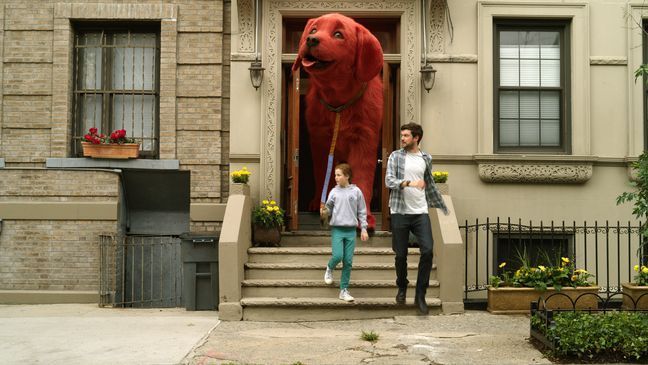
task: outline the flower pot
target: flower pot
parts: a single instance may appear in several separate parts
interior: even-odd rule
[[[268,228],[256,225],[253,225],[253,235],[252,239],[255,246],[271,246],[278,247],[281,240],[281,236],[280,227],[272,227]]]
[[[230,190],[229,195],[241,195],[250,196],[250,187],[248,184],[244,183],[231,183],[230,186]]]
[[[488,287],[488,311],[495,314],[505,314],[530,313],[530,303],[533,301],[538,301],[540,297],[545,298],[547,309],[573,309],[574,307],[568,298],[560,294],[547,299],[551,295],[557,292],[552,286],[545,291],[541,292],[531,288],[501,287],[498,288]],[[590,287],[564,287],[558,292],[568,296],[572,301],[576,301],[575,305],[576,309],[598,308],[598,286]],[[586,293],[596,294],[594,295],[586,295],[577,300],[579,296]]]
[[[139,155],[139,144],[135,143],[115,144],[95,144],[87,142],[81,142],[83,150],[83,156],[95,158],[116,159],[122,159],[137,158]]]
[[[629,296],[622,295],[623,299],[622,304],[622,309],[627,309],[648,310],[648,286],[638,286],[631,283],[622,283],[623,293]],[[636,303],[636,309],[633,302],[628,296],[632,297],[632,298]]]

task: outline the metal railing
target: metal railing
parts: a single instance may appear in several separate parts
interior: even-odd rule
[[[575,264],[576,268],[584,269],[594,275],[593,281],[600,287],[600,293],[612,294],[621,291],[621,283],[633,281],[633,266],[645,262],[647,253],[646,248],[640,248],[642,240],[640,232],[643,223],[620,222],[610,223],[609,221],[578,224],[574,221],[569,224],[563,221],[557,224],[553,220],[549,223],[507,219],[503,221],[499,218],[492,220],[487,218],[484,222],[476,219],[473,225],[466,220],[464,225],[459,227],[465,244],[465,301],[481,301],[486,299],[485,291],[489,282],[489,276],[498,274],[498,266],[503,258],[514,257],[522,252],[529,253],[535,247],[546,250],[548,257],[569,257]],[[516,262],[509,262],[507,270],[515,269]]]
[[[174,307],[181,306],[182,278],[182,266],[180,254],[180,239],[172,236],[122,236],[100,235],[99,245],[100,269],[99,291],[100,297],[100,306],[136,307]]]

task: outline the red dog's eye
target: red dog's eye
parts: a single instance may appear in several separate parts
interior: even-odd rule
[[[317,32],[317,29],[313,28],[309,33],[309,34],[313,34]]]
[[[343,34],[339,31],[337,31],[333,34],[335,38],[344,39],[344,38]]]

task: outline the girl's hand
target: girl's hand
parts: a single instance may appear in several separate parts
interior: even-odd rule
[[[367,231],[368,230],[362,229],[361,234],[361,240],[363,241],[367,241],[369,237]]]

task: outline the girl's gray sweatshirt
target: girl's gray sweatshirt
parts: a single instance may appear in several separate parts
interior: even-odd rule
[[[355,184],[351,184],[346,187],[341,187],[337,185],[330,191],[326,204],[326,208],[331,214],[331,218],[329,224],[332,226],[353,227],[357,227],[360,221],[361,229],[367,229],[367,214],[365,201],[361,191]]]

